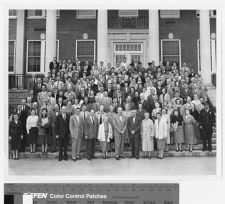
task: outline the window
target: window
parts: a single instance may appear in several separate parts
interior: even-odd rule
[[[181,63],[181,51],[180,40],[178,39],[168,40],[170,39],[164,39],[162,40],[161,41],[161,60],[162,60],[164,64],[168,61],[169,61],[171,65],[174,61],[177,65],[177,67],[180,67]]]
[[[217,63],[216,45],[216,40],[212,40],[211,38],[210,43],[210,51],[211,67],[211,71],[215,72],[216,71]],[[198,61],[198,71],[201,72],[201,59],[200,44],[200,39],[198,39],[197,42],[197,49],[198,55],[197,53]]]
[[[114,48],[114,52],[129,51],[137,53],[137,52],[141,52],[141,53],[143,52],[143,48],[142,43],[115,43]]]
[[[209,10],[209,17],[212,18],[216,18],[216,10]],[[200,16],[200,10],[196,10],[196,17],[199,18]]]
[[[95,40],[76,40],[76,57],[80,60],[78,61],[83,62],[87,61],[91,62],[95,61]]]
[[[96,18],[96,10],[77,10],[76,13],[76,18],[79,19],[89,19]]]
[[[160,10],[160,17],[163,18],[180,18],[180,10]]]
[[[119,17],[138,17],[138,10],[119,10]]]
[[[10,40],[8,46],[8,72],[14,72],[15,68],[15,40]]]
[[[45,50],[46,51],[45,47],[46,43],[44,43],[44,49],[41,49],[41,40],[33,40],[35,41],[28,40],[27,47],[27,72],[44,72],[44,67],[41,67],[41,64],[45,65]],[[57,39],[56,44],[56,54],[58,60],[59,46],[59,42]],[[44,50],[44,53],[41,53],[41,50]],[[43,56],[44,56],[44,57],[40,57]]]
[[[41,70],[40,66],[41,62],[41,41],[39,40],[37,41],[28,41],[28,45],[27,60],[27,72],[40,72]]]
[[[47,12],[47,10],[28,10],[28,18],[35,19],[36,18],[37,19],[42,18],[46,18]],[[57,10],[57,15],[56,13],[57,17],[58,18],[59,18],[60,12],[60,10]]]
[[[17,12],[14,8],[14,10],[9,10],[9,18],[16,18],[17,16]]]

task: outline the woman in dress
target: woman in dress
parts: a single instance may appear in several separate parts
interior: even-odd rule
[[[45,109],[42,109],[41,114],[38,120],[39,134],[38,138],[39,142],[37,143],[41,144],[42,148],[42,154],[47,153],[48,141],[49,131],[49,127],[50,121],[48,116],[47,109],[43,108]]]
[[[142,122],[141,128],[142,144],[142,151],[144,151],[144,158],[152,159],[151,158],[151,153],[154,149],[154,136],[155,130],[153,121],[149,118],[150,114],[147,112],[145,112],[144,117],[145,115],[145,119]]]
[[[110,124],[108,116],[105,116],[103,120],[103,124],[102,122],[99,126],[98,137],[98,139],[100,142],[101,149],[103,157],[103,159],[104,159],[108,158],[107,154],[108,148],[108,144],[112,138],[113,135],[112,128],[111,124]]]
[[[129,104],[125,104],[125,111],[124,109],[123,114],[127,121],[130,116],[131,118],[132,112],[130,109],[130,108]],[[129,146],[130,143],[129,138],[128,128],[127,127],[124,133],[124,139],[125,137],[124,142],[125,146]]]
[[[37,115],[35,115],[35,109],[31,109],[31,114],[32,115],[28,116],[26,123],[26,128],[28,136],[29,134],[28,138],[28,142],[30,145],[30,151],[31,153],[35,153],[36,151],[36,147],[38,131],[38,119],[39,119]]]
[[[195,132],[194,137],[194,144],[198,144],[198,142],[200,139],[200,135],[199,120],[199,112],[195,109],[195,105],[193,103],[191,104],[190,113],[194,118],[196,122],[194,125],[194,134]]]
[[[9,126],[9,137],[11,144],[12,156],[13,160],[18,160],[19,158],[18,150],[21,142],[21,139],[23,139],[22,130],[21,122],[17,119],[19,119],[19,117],[18,113],[14,113],[12,117],[12,121],[10,121]]]
[[[71,116],[72,114],[73,116],[74,111],[74,107],[72,105],[72,101],[70,100],[67,101],[66,109],[66,113]]]
[[[184,123],[184,130],[185,142],[187,146],[187,151],[192,152],[192,147],[194,143],[194,125],[196,122],[194,118],[190,113],[190,110],[188,109],[185,110]]]
[[[174,110],[173,116],[172,116],[171,120],[171,124],[173,129],[174,137],[174,141],[176,146],[176,150],[177,152],[180,151],[182,152],[183,151],[182,146],[183,141],[184,143],[184,136],[183,121],[183,117],[179,114],[178,110]]]
[[[159,159],[163,159],[163,152],[165,148],[165,142],[167,135],[168,131],[167,133],[167,126],[166,122],[162,117],[160,112],[159,112],[157,113],[156,114],[156,118],[157,118],[155,122],[155,137],[157,140],[157,147],[159,152],[158,153],[158,157]]]
[[[163,108],[162,109],[162,119],[165,119],[167,126],[167,135],[165,145],[166,146],[165,151],[168,152],[168,146],[170,143],[170,116],[167,112],[167,109]]]

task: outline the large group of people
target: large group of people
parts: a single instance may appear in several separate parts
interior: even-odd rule
[[[24,153],[26,145],[30,145],[30,153],[37,152],[37,145],[41,145],[41,150],[44,156],[48,151],[59,152],[58,160],[68,160],[68,147],[71,143],[73,161],[82,159],[81,152],[85,151],[87,160],[95,159],[96,143],[99,143],[103,158],[110,158],[110,152],[115,151],[115,159],[119,160],[124,157],[124,148],[131,147],[131,158],[139,159],[141,149],[144,153],[144,158],[152,158],[152,152],[157,149],[159,159],[164,158],[164,152],[170,151],[170,146],[175,144],[175,151],[193,151],[193,145],[203,142],[203,151],[212,151],[212,135],[215,124],[215,115],[213,110],[208,107],[207,89],[199,75],[194,70],[189,68],[185,62],[180,69],[175,63],[166,62],[164,67],[163,62],[156,66],[154,61],[148,63],[148,67],[144,68],[141,63],[136,60],[129,64],[125,58],[113,68],[109,62],[105,67],[104,62],[90,64],[88,61],[82,63],[77,59],[73,62],[69,60],[58,61],[55,57],[49,66],[49,72],[47,76],[37,76],[33,74],[27,83],[28,87],[28,96],[17,105],[10,118],[9,129],[9,136],[13,159],[18,160],[20,151]]]

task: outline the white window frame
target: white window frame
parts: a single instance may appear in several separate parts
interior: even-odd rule
[[[96,61],[96,40],[94,39],[88,39],[86,40],[82,39],[78,39],[77,41],[76,39],[76,44],[75,49],[76,57],[77,59],[77,44],[78,42],[87,41],[93,41],[94,43],[94,61]],[[79,61],[79,58],[78,59]]]
[[[40,72],[28,72],[28,54],[29,42],[39,41],[41,44],[42,40],[31,40],[27,40],[27,44],[26,57],[26,73],[29,74],[38,74],[45,73],[46,67],[41,68],[43,67],[41,66],[43,62],[41,61],[44,60],[44,64],[45,66],[46,52],[46,40],[43,40],[45,42],[44,45],[45,46],[44,49],[45,51],[44,56],[45,56],[43,60],[42,57],[43,56],[41,52],[42,48],[41,46],[40,50],[41,48],[40,53]],[[58,42],[58,46],[56,51],[57,53],[57,59],[59,59],[59,40],[55,40]]]
[[[96,11],[97,10],[92,9],[88,9],[91,11],[95,11],[95,13],[91,15],[81,15],[80,16],[79,11],[83,11],[81,10],[76,10],[76,19],[96,19],[96,14],[97,16]]]
[[[160,18],[176,18],[174,19],[180,18],[180,10],[160,10]],[[170,14],[168,13],[172,11],[177,11],[177,13],[175,14],[170,13],[172,14]],[[164,12],[169,12],[167,13],[162,13]]]
[[[118,14],[119,17],[138,17],[138,13],[139,14],[138,10],[134,10],[133,9],[129,10],[117,10],[119,11]],[[137,13],[130,15],[132,14],[128,14],[124,13],[127,11],[132,11]]]
[[[115,42],[113,46],[114,52],[114,54],[128,53],[130,54],[134,53],[132,54],[143,54],[144,50],[144,46],[142,42]],[[141,51],[134,51],[136,50],[130,51],[122,51],[124,50],[120,51],[116,51],[116,45],[118,45],[119,44],[140,44],[141,46]]]
[[[29,16],[28,14],[27,18],[30,19],[46,19],[47,14],[47,10],[42,10],[42,16]],[[57,20],[60,16],[60,10],[57,10],[57,15],[56,13],[57,16]],[[38,9],[36,10],[40,10],[42,9]]]
[[[198,71],[200,74],[202,70],[200,70],[201,66],[200,68],[200,55],[201,57],[200,53],[201,55],[200,50],[200,39],[197,39],[197,55],[198,67]],[[211,64],[210,62],[211,67],[210,68],[212,73],[215,73],[217,69],[217,60],[215,62],[215,66],[213,69],[212,64],[212,41],[214,40],[210,39],[210,58]],[[216,59],[217,59],[217,55],[216,51],[217,51],[215,48],[215,55]],[[216,39],[215,42],[216,44]]]
[[[17,14],[13,16],[10,16],[9,14],[9,19],[16,19],[17,18]],[[11,10],[15,10],[18,11],[15,9],[9,9],[9,11]],[[17,12],[16,11],[16,13],[17,13]]]
[[[209,17],[212,18],[216,18],[216,15],[214,15],[214,10],[217,10],[215,9],[213,10],[209,10]],[[199,18],[200,16],[200,10],[196,10],[196,18]]]
[[[179,39],[161,39],[161,60],[163,63],[163,42],[168,41],[178,41],[179,43],[179,68],[181,68],[181,61],[182,63],[181,58],[181,54],[182,56],[181,49],[181,40]]]
[[[7,70],[9,71],[7,72],[11,74],[15,73],[15,70],[16,66],[15,68],[16,64],[16,40],[9,40],[8,43],[11,41],[14,42],[14,59],[13,64],[14,70],[12,71]],[[8,57],[9,57],[9,56],[8,55]],[[9,63],[9,62],[8,61],[8,63]]]

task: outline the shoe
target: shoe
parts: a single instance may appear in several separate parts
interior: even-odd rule
[[[137,156],[136,159],[139,159],[139,156]]]
[[[176,150],[176,152],[179,152],[179,150]]]
[[[116,157],[116,160],[120,160],[120,158],[118,157]]]
[[[212,152],[211,148],[210,150],[207,151]]]
[[[151,159],[151,156],[148,156],[148,159]]]
[[[81,157],[77,157],[76,160],[82,160],[82,158]]]
[[[128,157],[131,159],[135,157],[133,156]]]
[[[179,149],[180,152],[183,152],[183,149]]]
[[[160,157],[160,159],[163,159],[165,157]]]
[[[103,156],[103,159],[106,159],[106,156]]]
[[[97,159],[97,157],[93,156],[92,155],[92,159]]]
[[[15,158],[15,160],[19,160],[19,158]]]
[[[74,162],[78,159],[73,159],[72,157],[72,159]]]
[[[63,160],[64,159],[66,161],[68,161],[68,156],[64,156]]]
[[[160,155],[159,157],[158,155],[157,159],[161,159]]]
[[[87,157],[87,160],[91,161],[93,159],[91,157]]]
[[[193,151],[189,149],[189,152],[191,152]]]
[[[143,158],[147,158],[147,155],[144,155]]]
[[[123,156],[119,156],[119,158],[122,158],[120,159],[125,158]]]
[[[58,161],[62,161],[62,157],[60,157],[59,156]]]

